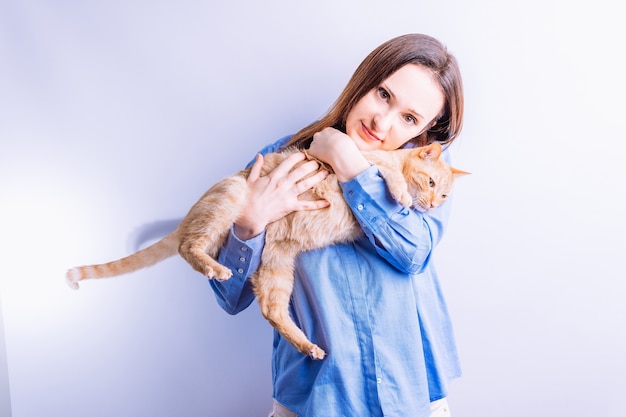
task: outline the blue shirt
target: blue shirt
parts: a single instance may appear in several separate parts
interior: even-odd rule
[[[274,399],[302,417],[426,417],[430,415],[430,402],[446,397],[449,381],[461,374],[450,318],[431,257],[433,249],[441,239],[449,214],[449,202],[425,214],[405,208],[391,198],[376,166],[372,165],[357,177],[341,185],[344,196],[365,233],[364,237],[353,243],[336,245],[300,254],[295,265],[295,281],[290,310],[295,322],[311,340],[328,353],[322,361],[315,361],[297,351],[275,331],[274,335],[272,365]],[[223,282],[210,280],[220,306],[232,315],[250,306],[254,298],[248,279],[259,265],[265,234],[244,242],[239,240],[232,231],[220,253],[219,261],[233,270],[233,278]],[[264,153],[277,151],[288,138],[284,138],[260,151]]]

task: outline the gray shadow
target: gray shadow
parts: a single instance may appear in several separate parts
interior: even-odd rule
[[[145,224],[139,227],[132,232],[128,238],[128,246],[133,252],[142,248],[155,241],[159,240],[173,231],[174,231],[183,218],[179,219],[160,220]]]

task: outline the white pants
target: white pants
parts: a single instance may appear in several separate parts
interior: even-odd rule
[[[447,401],[444,397],[443,399],[438,400],[431,403],[431,413],[430,417],[449,417],[451,416]],[[297,415],[274,400],[273,403],[273,407],[268,417],[298,417]]]
[[[445,398],[432,402],[431,403],[431,413],[430,417],[451,417],[451,415],[447,400],[448,399]]]

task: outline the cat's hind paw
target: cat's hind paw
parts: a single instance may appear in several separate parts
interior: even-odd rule
[[[76,268],[72,269],[71,269],[66,272],[66,282],[69,287],[73,289],[77,290],[79,289],[79,285],[78,283],[80,279],[80,275]]]
[[[210,279],[215,279],[219,281],[224,281],[230,279],[233,275],[231,270],[228,268],[221,266],[217,266],[213,268],[208,268],[208,270],[206,276]]]
[[[313,346],[309,352],[309,355],[312,359],[317,360],[323,360],[326,355],[325,351],[315,345],[313,345]]]

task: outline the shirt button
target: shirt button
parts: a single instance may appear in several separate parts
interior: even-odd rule
[[[240,274],[241,274],[245,271],[241,268],[240,268],[236,271]]]
[[[247,252],[247,247],[243,246],[245,247],[241,247],[241,251],[245,252],[246,250]]]
[[[361,204],[360,203],[357,207],[358,208],[356,209],[360,211],[364,209],[364,206]]]
[[[238,259],[242,262],[244,262],[246,260],[245,257],[241,257]]]
[[[382,379],[380,377],[376,379],[377,384],[381,384],[382,383]]]

